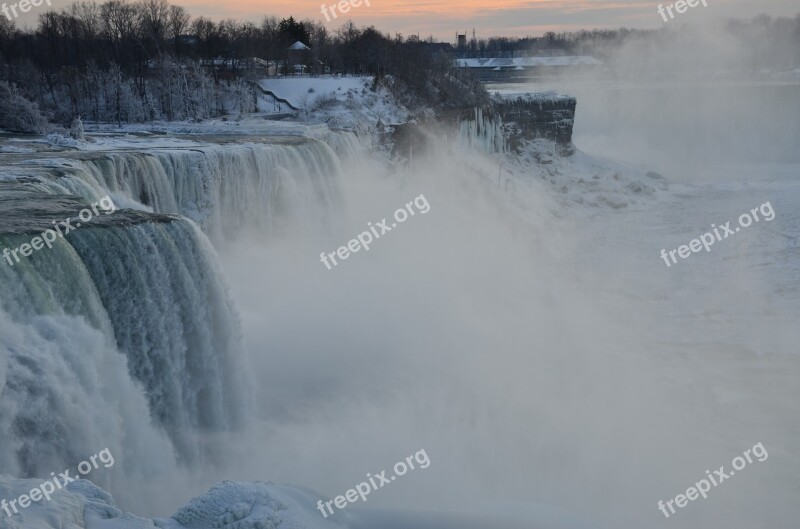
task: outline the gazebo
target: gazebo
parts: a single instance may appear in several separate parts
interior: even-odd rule
[[[288,70],[292,73],[305,73],[306,65],[310,64],[311,58],[311,48],[305,44],[298,40],[288,48]]]

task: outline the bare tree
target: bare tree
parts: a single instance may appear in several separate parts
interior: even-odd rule
[[[81,38],[91,41],[97,38],[102,31],[101,8],[96,2],[84,2],[73,3],[66,11],[73,18],[78,22],[81,32]]]
[[[180,41],[180,38],[189,26],[189,22],[190,18],[183,6],[169,6],[169,22],[167,28],[167,37],[175,40],[176,47]]]
[[[143,0],[140,5],[141,27],[141,35],[144,40],[152,43],[155,47],[156,54],[160,54],[165,51],[165,42],[170,24],[170,6],[166,0]]]

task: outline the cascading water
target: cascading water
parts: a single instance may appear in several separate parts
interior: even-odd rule
[[[162,429],[152,423],[142,387],[129,374],[126,359],[116,347],[112,322],[104,308],[90,272],[70,243],[95,229],[125,231],[110,226],[101,228],[84,228],[84,234],[70,234],[69,241],[57,238],[53,247],[14,264],[0,263],[0,423],[0,467],[4,472],[24,476],[46,476],[86,457],[86,451],[107,447],[119,454],[126,453],[136,465],[121,463],[127,471],[151,473],[160,468],[169,468],[174,459],[172,445]],[[6,185],[0,185],[4,200],[0,201],[0,246],[13,249],[30,240],[32,235],[50,227],[49,218],[64,218],[80,204],[73,199],[30,193],[11,192]]]
[[[146,222],[120,229],[91,229],[78,232],[72,244],[88,272],[112,323],[118,347],[127,355],[129,369],[134,378],[144,385],[151,412],[158,423],[164,425],[177,445],[178,453],[189,460],[199,456],[192,434],[199,429],[224,430],[241,425],[243,414],[247,414],[247,370],[242,361],[241,340],[238,325],[217,268],[213,250],[198,228],[185,220],[176,219],[166,222]]]
[[[4,293],[2,304],[7,317],[25,326],[48,317],[45,335],[58,348],[75,339],[74,329],[59,337],[59,326],[70,320],[85,329],[98,354],[125,353],[130,376],[143,387],[152,418],[166,429],[183,459],[194,459],[200,455],[193,434],[198,429],[223,430],[237,426],[247,409],[246,368],[243,364],[239,329],[207,239],[194,224],[183,219],[129,211],[118,211],[111,216],[98,218],[56,242],[52,250],[45,248],[12,265],[5,261],[0,269],[0,287]],[[18,453],[18,466],[24,473],[39,474],[46,459],[37,455],[42,445],[57,444],[49,452],[61,454],[60,461],[71,461],[76,455],[58,442],[84,436],[72,428],[91,431],[82,421],[62,422],[44,411],[49,407],[60,409],[65,401],[76,400],[60,395],[57,382],[44,392],[32,385],[37,373],[46,372],[42,351],[53,350],[40,343],[30,350],[12,339],[21,332],[3,333],[3,349],[8,353],[2,402],[26,403],[15,412],[7,405],[2,418],[12,435],[26,438],[25,453]],[[17,248],[48,227],[47,218],[65,218],[84,207],[78,200],[33,194],[13,201],[24,203],[4,210],[4,220],[20,223],[13,213],[44,208],[37,217],[29,218],[24,232],[6,224],[0,242],[4,248]],[[65,383],[70,386],[96,385],[101,379],[85,378],[88,366],[81,364],[75,379]],[[61,365],[65,373],[79,368]],[[115,365],[126,366],[122,358]],[[10,393],[20,398],[8,399]]]
[[[17,264],[0,263],[0,439],[2,472],[23,476],[45,476],[85,458],[88,451],[107,447],[135,462],[136,471],[147,475],[180,462],[189,463],[207,455],[199,434],[237,429],[249,412],[251,389],[238,320],[217,266],[215,253],[207,236],[217,241],[245,226],[271,229],[279,215],[298,201],[324,206],[336,201],[336,181],[341,175],[341,158],[355,153],[360,146],[353,135],[330,133],[325,142],[293,138],[243,143],[239,140],[143,152],[65,153],[42,155],[33,163],[11,163],[3,172],[16,176],[0,182],[0,248],[16,248],[52,226],[52,221],[73,217],[88,204],[110,193],[121,210],[101,216]]]
[[[357,138],[349,133],[330,133],[324,141],[290,137],[263,144],[263,139],[246,138],[244,143],[229,143],[149,152],[113,152],[85,155],[52,165],[50,174],[37,174],[40,187],[52,193],[77,195],[93,201],[109,193],[123,206],[163,213],[180,214],[195,220],[214,241],[234,235],[245,225],[264,230],[271,229],[277,217],[299,205],[323,206],[332,204],[336,199],[336,179],[341,173],[341,159],[351,156],[360,149]]]

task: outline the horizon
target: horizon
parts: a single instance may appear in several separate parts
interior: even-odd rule
[[[796,17],[800,11],[795,0],[777,0],[769,5],[753,0],[708,0],[708,8],[691,10],[691,15],[665,23],[658,12],[659,5],[669,6],[673,1],[651,2],[636,0],[598,1],[582,0],[502,0],[489,6],[468,0],[451,1],[444,4],[434,4],[426,0],[385,1],[377,0],[362,0],[360,7],[352,7],[346,15],[327,20],[321,9],[323,5],[330,6],[335,2],[315,0],[279,0],[266,7],[258,2],[247,0],[227,3],[223,6],[213,6],[202,0],[176,0],[169,3],[185,7],[192,18],[203,16],[216,21],[231,19],[258,24],[267,15],[282,19],[292,16],[297,20],[309,19],[323,24],[330,32],[334,32],[350,20],[358,27],[373,26],[383,34],[419,35],[421,39],[433,38],[442,42],[455,42],[456,33],[476,34],[477,38],[540,36],[549,31],[557,32],[599,29],[655,29],[685,24],[702,24],[729,19],[749,19],[762,14],[774,17]],[[67,0],[51,0],[52,7],[32,9],[14,21],[19,29],[36,27],[39,14],[51,10],[59,11],[75,2]],[[460,10],[463,14],[459,16],[454,13]]]

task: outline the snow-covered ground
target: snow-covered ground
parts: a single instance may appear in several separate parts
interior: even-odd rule
[[[405,123],[409,118],[409,110],[397,103],[390,93],[381,85],[372,90],[373,77],[299,77],[280,79],[265,79],[260,82],[261,87],[290,102],[301,111],[297,117],[308,123],[326,123],[333,128],[352,130],[359,130],[363,133],[372,132],[379,121],[385,124]]]
[[[86,129],[92,131],[87,143],[99,144],[101,148],[108,146],[113,147],[113,141],[134,142],[140,146],[148,142],[160,145],[172,142],[191,141],[191,138],[177,138],[173,136],[188,135],[249,135],[318,137],[327,133],[328,128],[323,125],[317,126],[290,120],[273,121],[256,114],[239,120],[213,119],[202,122],[154,122],[143,124],[127,124],[120,127],[110,124],[89,124]],[[88,145],[78,144],[70,139],[54,134],[48,143],[59,145],[59,140],[63,138],[61,145],[68,147],[83,148],[92,148]],[[119,140],[119,134],[129,134],[127,138]],[[104,136],[109,139],[103,143]]]
[[[290,102],[293,106],[305,110],[311,109],[318,99],[333,96],[341,99],[351,90],[359,92],[371,83],[371,77],[329,77],[305,77],[271,78],[265,79],[260,82],[261,87],[272,92],[277,96]]]

